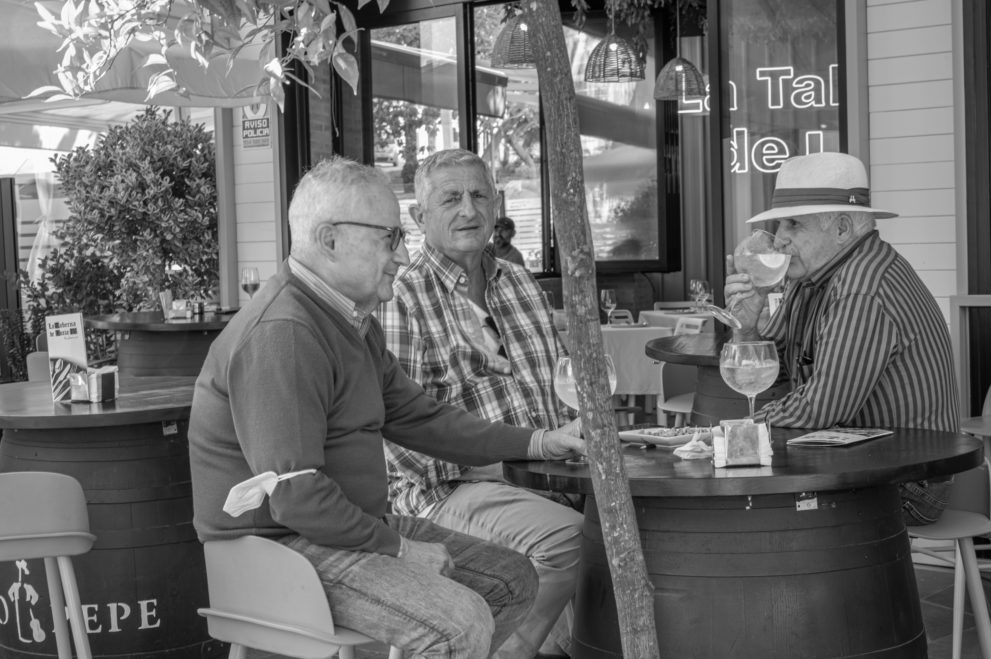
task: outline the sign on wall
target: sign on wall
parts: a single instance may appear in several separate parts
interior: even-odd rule
[[[270,147],[271,133],[271,118],[268,114],[268,103],[256,103],[242,108],[242,140],[244,148],[253,148]]]

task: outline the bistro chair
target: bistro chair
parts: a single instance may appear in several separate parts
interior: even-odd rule
[[[684,301],[655,301],[653,304],[653,310],[669,310],[673,309],[680,310],[691,309],[695,302],[688,300]]]
[[[323,659],[340,653],[341,659],[354,659],[354,646],[374,642],[368,636],[334,624],[327,597],[315,568],[303,555],[275,541],[248,535],[233,540],[209,541],[204,544],[210,607],[197,610],[207,620],[210,637],[231,643],[229,659],[244,659],[248,648],[304,659]],[[392,647],[389,659],[402,659],[401,649]]]
[[[633,315],[628,309],[615,309],[610,314],[608,320],[608,324],[619,325],[630,325],[634,324]]]
[[[667,416],[674,416],[674,426],[679,427],[687,424],[693,408],[695,395],[693,386],[697,369],[694,365],[670,364],[659,362],[661,383],[656,410],[658,426],[667,426]],[[693,334],[700,334],[707,319],[698,317],[683,317],[678,319],[674,331],[674,335]]]
[[[952,658],[961,658],[964,608],[964,591],[968,591],[982,654],[985,659],[991,658],[991,623],[974,545],[974,537],[991,533],[991,461],[985,456],[984,465],[955,475],[947,507],[935,523],[921,526],[911,526],[907,528],[910,537],[933,541],[953,541],[953,557],[946,556],[946,549],[926,547],[914,542],[913,551],[954,566]]]
[[[0,472],[0,562],[21,561],[42,558],[44,562],[58,654],[59,659],[72,659],[73,640],[77,659],[92,659],[83,613],[71,557],[87,553],[96,539],[90,532],[86,500],[81,485],[71,476],[48,472]],[[66,623],[67,609],[72,635]]]

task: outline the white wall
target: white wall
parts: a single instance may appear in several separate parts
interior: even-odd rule
[[[947,318],[949,313],[949,296],[957,293],[957,256],[956,183],[964,177],[956,168],[953,77],[952,0],[867,0],[867,79],[869,99],[869,156],[873,206],[899,213],[901,217],[878,221],[881,235],[906,257],[932,292]]]
[[[263,284],[270,277],[274,275],[280,263],[279,192],[279,180],[276,153],[278,141],[275,135],[275,113],[279,110],[272,103],[266,112],[271,128],[268,146],[256,146],[246,147],[242,129],[245,110],[239,108],[233,112],[234,130],[234,152],[237,272],[244,266],[257,267]],[[247,301],[247,295],[238,288],[241,305]]]

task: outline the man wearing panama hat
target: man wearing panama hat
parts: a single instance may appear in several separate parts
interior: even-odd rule
[[[724,291],[728,306],[744,327],[737,332],[737,340],[775,340],[780,355],[782,371],[791,380],[791,392],[757,411],[756,418],[780,427],[822,428],[837,425],[856,427],[912,427],[957,431],[957,399],[947,325],[933,297],[909,263],[876,231],[875,219],[896,217],[897,213],[871,208],[867,173],[860,160],[847,154],[827,152],[792,158],[783,164],[777,176],[771,208],[751,218],[748,223],[768,223],[778,249],[790,255],[783,304],[763,325],[758,322],[765,310],[767,291],[754,286],[749,275],[736,273],[731,257],[727,257],[727,277]],[[903,508],[907,523],[933,522],[944,506],[947,482],[928,482],[903,485]]]

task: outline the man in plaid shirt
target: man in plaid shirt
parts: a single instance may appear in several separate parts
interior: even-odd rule
[[[422,162],[415,177],[416,204],[408,212],[425,235],[425,246],[394,282],[395,298],[380,309],[387,345],[407,374],[436,399],[462,407],[480,417],[528,427],[557,428],[570,422],[567,412],[552,391],[555,360],[564,353],[541,289],[527,269],[494,257],[487,245],[493,229],[497,203],[496,189],[486,163],[473,153],[457,149],[434,153]],[[530,618],[492,656],[525,659],[567,651],[570,645],[570,603],[577,577],[582,515],[546,496],[503,482],[501,463],[481,468],[448,463],[386,442],[392,506],[396,512],[425,517],[444,526],[513,548],[531,558],[541,582]]]

